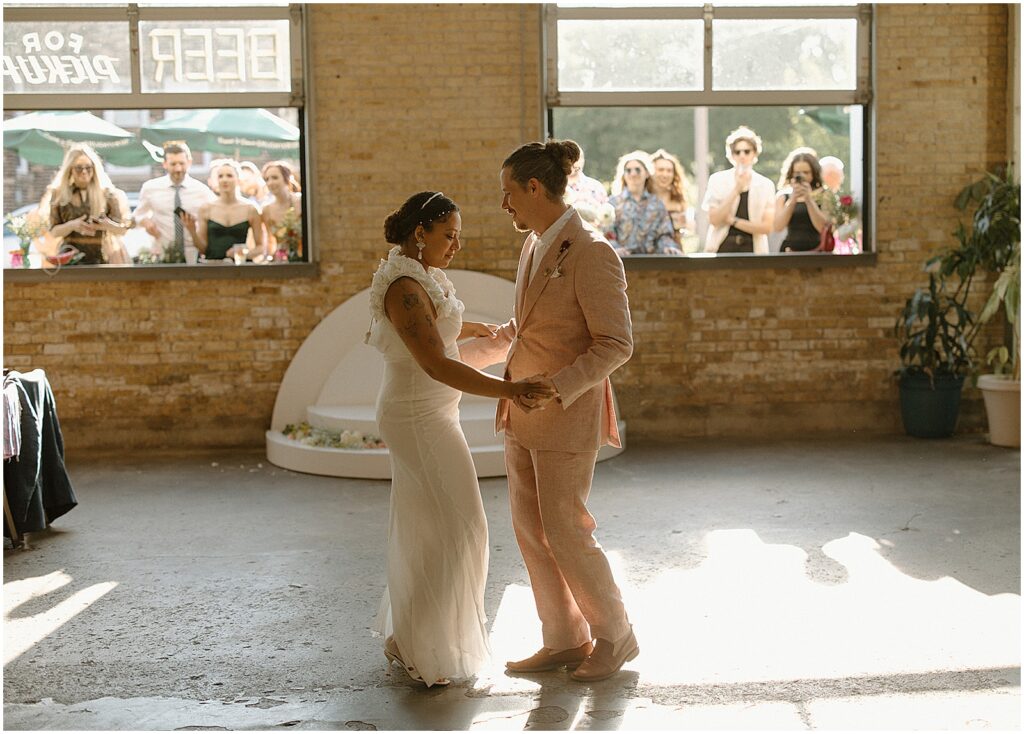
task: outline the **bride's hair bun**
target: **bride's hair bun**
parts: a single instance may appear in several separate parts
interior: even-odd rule
[[[403,245],[408,243],[417,226],[422,224],[429,232],[434,222],[445,220],[453,212],[459,211],[457,204],[443,193],[434,191],[424,191],[413,195],[399,208],[386,217],[384,223],[384,235],[387,243],[397,245]]]

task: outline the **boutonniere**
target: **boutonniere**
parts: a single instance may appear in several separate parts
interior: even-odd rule
[[[563,276],[563,273],[561,269],[561,263],[572,243],[568,240],[564,240],[561,244],[560,248],[557,254],[557,259],[555,267],[546,271],[547,278],[558,278]]]

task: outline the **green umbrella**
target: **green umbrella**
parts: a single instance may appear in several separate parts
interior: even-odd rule
[[[145,140],[158,145],[171,141],[184,141],[194,150],[208,151],[248,157],[268,152],[297,155],[299,147],[299,129],[262,108],[250,109],[211,109],[195,110],[143,127],[140,133]]]
[[[88,112],[62,111],[39,111],[3,120],[3,147],[14,150],[29,162],[56,167],[62,163],[66,150],[77,143],[88,143],[104,161],[118,165],[129,166],[152,164],[154,160],[147,148],[131,133]]]

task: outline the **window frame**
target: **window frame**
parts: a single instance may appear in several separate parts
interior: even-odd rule
[[[545,133],[549,137],[555,135],[553,109],[557,107],[679,107],[863,105],[863,170],[861,216],[865,244],[870,248],[857,255],[834,256],[830,253],[768,255],[720,253],[702,253],[680,256],[654,254],[623,258],[625,270],[744,268],[802,268],[874,265],[877,261],[877,242],[874,219],[876,198],[874,181],[875,161],[874,156],[875,106],[873,102],[874,76],[874,26],[872,5],[864,3],[840,6],[718,6],[709,3],[701,7],[599,7],[544,5],[542,9],[542,79]],[[634,19],[673,20],[703,20],[704,27],[703,89],[698,91],[560,91],[558,85],[558,20],[630,20]],[[853,90],[759,90],[741,91],[713,89],[713,29],[715,20],[832,19],[839,18],[857,20],[857,83]]]
[[[301,138],[299,157],[304,175],[303,216],[304,247],[310,255],[307,262],[248,265],[231,267],[208,267],[181,263],[144,266],[104,265],[80,265],[57,270],[4,268],[4,282],[49,282],[53,277],[73,281],[202,279],[249,279],[311,277],[319,274],[319,257],[315,227],[315,197],[310,195],[309,184],[315,177],[310,140],[310,126],[313,104],[309,77],[311,65],[307,63],[310,40],[306,5],[301,3],[275,6],[244,5],[216,7],[170,6],[141,6],[135,2],[117,6],[73,7],[59,6],[4,6],[4,22],[44,22],[55,20],[55,13],[60,12],[60,21],[124,21],[128,22],[131,83],[131,93],[4,94],[4,111],[70,110],[167,109],[298,107]],[[176,21],[289,20],[290,91],[272,92],[239,92],[226,95],[222,92],[142,92],[139,22],[144,21]]]

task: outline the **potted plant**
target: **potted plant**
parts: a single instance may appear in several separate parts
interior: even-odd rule
[[[910,435],[925,438],[947,437],[955,433],[963,384],[973,365],[973,355],[969,337],[975,326],[975,319],[965,304],[968,289],[959,288],[953,293],[947,292],[946,281],[931,268],[928,288],[918,288],[907,301],[896,323],[895,334],[900,343],[900,367],[897,371],[900,395],[901,414],[906,432]]]
[[[995,445],[1020,446],[1020,185],[1015,181],[1012,166],[1007,164],[1002,171],[990,173],[964,188],[957,197],[956,205],[962,212],[975,205],[969,230],[961,223],[956,233],[959,246],[940,257],[940,275],[947,276],[955,273],[968,288],[975,274],[982,270],[996,276],[989,296],[968,343],[973,341],[981,327],[997,314],[1002,313],[1002,344],[995,347],[987,354],[986,362],[994,367],[995,373],[978,376],[977,385],[982,391],[988,417],[990,440]]]

